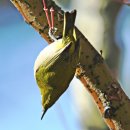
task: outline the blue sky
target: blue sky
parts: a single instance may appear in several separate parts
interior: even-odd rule
[[[123,86],[125,91],[128,95],[130,98],[130,79],[129,81],[130,73],[130,59],[129,61],[130,57],[130,6],[123,6],[121,9],[119,14],[117,18],[117,24],[115,30],[115,37],[117,42],[121,49],[122,53],[121,52],[121,57],[122,57],[120,61],[121,65],[121,69],[120,78],[122,85]]]
[[[71,130],[73,129],[78,130],[80,129],[79,122],[74,112],[73,113],[73,108],[71,102],[71,97],[68,90],[52,108],[48,110],[43,120],[40,120],[41,112],[41,98],[39,90],[33,76],[33,68],[34,62],[36,58],[39,53],[47,44],[36,31],[25,23],[20,15],[16,9],[2,7],[0,10],[0,16],[3,16],[0,19],[0,66],[1,70],[0,77],[0,103],[1,101],[0,108],[0,129],[3,130],[30,130],[28,129],[34,130],[38,129],[39,130],[67,130],[65,129]]]

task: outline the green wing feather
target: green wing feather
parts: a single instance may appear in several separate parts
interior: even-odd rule
[[[52,65],[55,63],[53,62],[56,62],[58,58],[58,61],[63,60],[65,60],[62,58],[66,55],[64,54],[69,54],[69,50],[71,46],[71,42],[69,43],[63,48],[54,54],[54,55],[51,59],[50,58],[48,62],[46,62],[46,66],[45,67],[47,68]],[[61,56],[62,59],[60,59]],[[55,43],[54,42],[54,44],[55,44]],[[63,55],[64,55],[64,56],[63,57]]]

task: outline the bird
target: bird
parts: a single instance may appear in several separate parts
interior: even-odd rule
[[[63,27],[62,38],[59,39],[54,41],[54,42],[49,45],[42,50],[36,59],[34,66],[34,76],[37,84],[40,90],[42,102],[42,112],[41,121],[44,116],[47,110],[58,100],[61,95],[65,92],[74,76],[76,69],[76,65],[78,64],[80,56],[80,41],[78,37],[77,39],[77,35],[75,31],[75,21],[77,12],[76,10],[72,10],[74,11],[64,13],[64,23],[63,21],[64,26]]]

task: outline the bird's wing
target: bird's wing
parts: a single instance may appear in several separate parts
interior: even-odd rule
[[[54,64],[54,63],[58,61],[57,60],[61,61],[59,60],[63,61],[64,60],[63,57],[65,58],[67,58],[65,57],[69,55],[69,51],[71,46],[71,42],[69,43],[65,46],[65,47],[61,49],[57,52],[56,52],[52,58],[48,61],[49,60],[44,61],[44,64],[46,61],[46,66],[44,67],[48,67],[47,68]],[[61,60],[61,58],[62,58],[62,59]]]

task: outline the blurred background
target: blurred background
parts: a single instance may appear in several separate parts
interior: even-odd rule
[[[9,0],[0,0],[0,69],[1,67],[0,74],[0,129],[3,130],[108,130],[107,126],[104,123],[99,112],[92,99],[80,82],[80,81],[74,78],[70,85],[69,89],[63,94],[53,107],[49,109],[42,121],[40,120],[41,112],[41,99],[39,90],[34,79],[33,72],[33,66],[36,58],[39,53],[47,44],[35,30],[30,26],[25,23],[21,15]],[[103,56],[112,72],[119,81],[124,90],[130,98],[130,58],[129,60],[130,54],[130,7],[126,5],[122,5],[109,0],[103,1],[105,0],[82,0],[82,3],[78,0],[55,0],[66,10],[77,9],[78,13],[76,23],[76,25],[81,31],[89,40],[98,51],[103,50]]]

